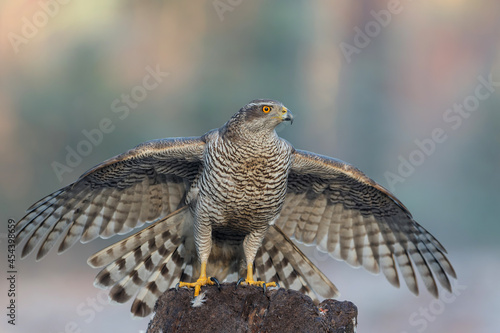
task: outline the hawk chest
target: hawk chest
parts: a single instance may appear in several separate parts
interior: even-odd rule
[[[226,222],[233,219],[242,220],[240,219],[261,220],[269,223],[280,212],[286,192],[288,172],[290,167],[290,152],[287,146],[279,143],[275,143],[264,145],[237,145],[220,142],[216,142],[207,148],[207,154],[204,171],[200,183],[199,194],[218,211],[218,219]]]

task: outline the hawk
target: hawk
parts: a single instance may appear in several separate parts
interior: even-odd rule
[[[300,250],[292,240],[309,245],[353,266],[361,266],[373,273],[383,272],[390,283],[399,288],[399,273],[413,294],[419,293],[416,275],[417,270],[428,291],[437,298],[438,294],[437,280],[445,290],[451,291],[450,277],[457,278],[441,243],[413,219],[409,211],[395,196],[354,167],[340,160],[297,149],[276,134],[275,127],[280,123],[293,120],[292,114],[282,103],[271,100],[254,100],[239,110],[226,124],[199,137],[173,138],[149,141],[93,167],[73,183],[43,198],[29,208],[26,215],[17,223],[17,243],[24,242],[21,257],[25,257],[39,245],[36,258],[41,260],[60,238],[58,253],[64,252],[78,241],[86,243],[99,237],[107,238],[117,234],[125,234],[150,222],[149,226],[95,254],[88,259],[89,266],[102,268],[94,283],[97,287],[110,288],[110,299],[122,304],[135,296],[131,311],[136,316],[145,316],[152,312],[156,299],[171,286],[193,287],[195,297],[202,286],[243,277],[244,284],[266,287],[279,285],[301,291],[315,299],[319,296],[330,298],[338,295],[338,289]]]

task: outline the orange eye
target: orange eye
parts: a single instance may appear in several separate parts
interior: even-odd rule
[[[263,112],[265,113],[269,113],[271,109],[272,108],[268,106],[264,106],[262,109]]]

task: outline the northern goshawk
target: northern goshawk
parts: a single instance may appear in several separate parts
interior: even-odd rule
[[[437,279],[446,290],[451,291],[449,276],[456,278],[455,272],[447,258],[445,249],[434,237],[415,221],[405,206],[388,191],[354,167],[340,160],[296,149],[276,134],[275,127],[284,121],[293,121],[292,113],[279,102],[271,100],[254,100],[239,110],[226,124],[199,137],[161,139],[146,142],[91,169],[73,183],[45,197],[30,207],[27,213],[17,224],[17,243],[24,242],[22,257],[26,256],[41,242],[36,259],[42,259],[62,236],[58,252],[64,252],[79,240],[84,244],[98,237],[104,238],[127,233],[149,222],[153,224],[93,255],[87,262],[93,267],[104,267],[94,280],[97,287],[110,288],[110,299],[122,303],[136,296],[131,312],[137,317],[150,314],[157,298],[170,287],[176,285],[194,287],[197,296],[202,285],[233,279],[246,275],[245,283],[266,287],[276,285],[299,290],[314,298],[318,295],[328,298],[338,295],[337,289],[321,271],[298,249],[291,239],[310,245],[354,266],[361,266],[374,273],[382,271],[391,284],[399,286],[397,266],[410,291],[418,295],[416,271],[420,273],[427,290],[438,297]],[[255,282],[254,274],[264,280]]]

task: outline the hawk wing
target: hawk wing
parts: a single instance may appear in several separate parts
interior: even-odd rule
[[[314,245],[321,251],[327,252],[336,259],[343,260],[353,266],[362,266],[372,272],[377,273],[381,270],[392,285],[399,287],[399,280],[396,262],[409,289],[415,294],[419,292],[414,268],[419,272],[428,291],[437,298],[438,292],[435,277],[446,290],[451,291],[451,286],[448,276],[456,277],[456,273],[445,255],[447,251],[434,237],[414,220],[405,206],[387,190],[366,176],[356,168],[339,160],[296,149],[288,181],[287,194],[283,208],[276,224],[287,235],[305,244]]]
[[[27,214],[16,224],[17,244],[27,239],[22,251],[21,257],[25,257],[41,242],[37,255],[37,261],[44,257],[60,237],[64,235],[57,253],[64,252],[80,239],[83,244],[98,237],[107,238],[117,234],[123,234],[148,222],[156,220],[177,209],[190,185],[197,175],[202,165],[202,157],[205,143],[202,137],[176,138],[155,140],[144,143],[122,154],[103,162],[85,173],[75,182],[45,197],[34,204],[28,209]]]

